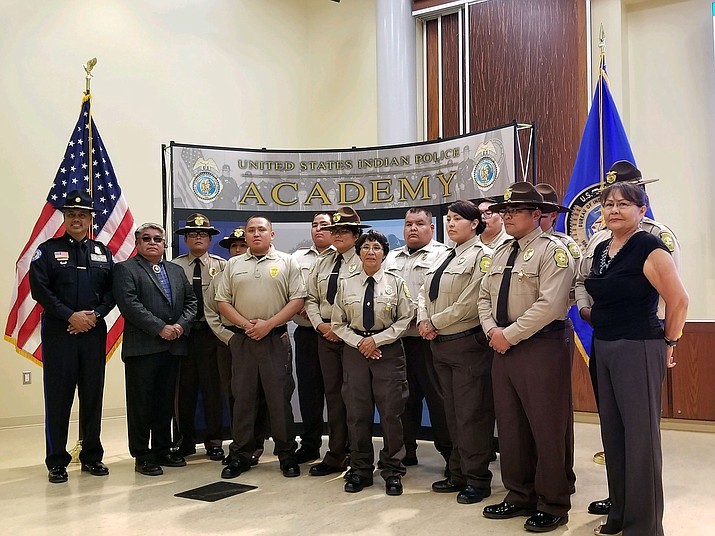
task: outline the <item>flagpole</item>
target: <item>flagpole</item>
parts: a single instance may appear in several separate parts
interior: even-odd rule
[[[605,55],[606,42],[605,41],[605,32],[602,24],[601,23],[599,34],[599,47],[600,51],[599,66],[598,89],[599,87],[599,124],[600,152],[599,150],[600,162],[599,185],[602,191],[604,184],[605,171],[604,166],[604,151],[603,128],[603,89],[604,77]]]
[[[89,101],[88,131],[88,186],[90,198],[94,200],[93,193],[93,145],[91,99],[91,80],[92,76],[91,72],[97,62],[97,58],[96,57],[89,60],[83,66],[86,73],[86,88],[82,103]],[[94,237],[94,213],[92,213],[91,224],[88,233],[89,237],[93,239]]]

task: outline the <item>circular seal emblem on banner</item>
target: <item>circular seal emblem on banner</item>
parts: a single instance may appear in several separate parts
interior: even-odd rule
[[[584,251],[592,235],[599,231],[602,226],[602,220],[601,209],[599,198],[601,191],[601,187],[599,183],[595,183],[584,189],[576,195],[569,205],[571,212],[565,215],[565,232],[570,235]]]
[[[489,190],[494,184],[498,177],[500,169],[496,159],[498,158],[498,153],[494,145],[491,141],[479,146],[476,153],[477,160],[471,174],[472,179],[479,189],[483,191]]]
[[[208,203],[214,200],[220,193],[222,189],[222,184],[218,177],[219,171],[214,159],[206,159],[199,157],[193,165],[193,177],[190,184],[191,191],[201,202]]]
[[[209,171],[202,171],[193,178],[191,185],[192,191],[197,198],[204,203],[208,203],[214,200],[219,194],[222,188],[221,182],[219,181],[218,177]]]

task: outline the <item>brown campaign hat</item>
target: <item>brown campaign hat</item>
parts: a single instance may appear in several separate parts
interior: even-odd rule
[[[543,197],[531,183],[522,181],[513,184],[504,191],[504,201],[495,204],[490,207],[490,210],[497,211],[511,207],[519,207],[530,206],[548,212],[552,212],[554,208],[553,204],[544,201]]]
[[[333,224],[323,227],[329,229],[333,229],[339,227],[345,227],[361,229],[370,228],[371,225],[362,224],[358,213],[350,207],[341,207],[333,215],[331,219]]]
[[[245,231],[244,227],[236,227],[229,236],[225,237],[219,241],[219,246],[220,246],[226,249],[230,249],[232,243],[239,241],[246,242]]]
[[[212,235],[220,234],[220,231],[212,226],[209,220],[205,215],[198,213],[194,213],[187,218],[185,227],[181,228],[176,231],[177,234],[184,235],[189,232],[196,231],[204,231]]]
[[[545,183],[540,183],[535,186],[535,188],[543,197],[544,201],[552,205],[551,210],[543,210],[546,212],[554,212],[565,213],[570,211],[569,208],[561,205],[558,195],[554,188],[550,185]]]
[[[93,201],[86,190],[76,190],[67,193],[63,210],[72,209],[82,209],[94,212]]]
[[[621,160],[614,163],[606,174],[605,179],[605,187],[609,186],[618,182],[626,182],[637,185],[643,185],[655,182],[659,180],[658,178],[643,179],[640,171],[634,164],[627,160]]]

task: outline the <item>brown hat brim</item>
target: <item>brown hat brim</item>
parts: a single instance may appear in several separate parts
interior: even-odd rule
[[[348,222],[335,223],[335,224],[328,225],[321,227],[324,229],[335,229],[339,227],[355,228],[360,230],[370,228],[373,226],[367,224]]]
[[[221,233],[219,230],[213,227],[184,227],[186,228],[181,228],[176,231],[176,234],[185,235],[186,233],[195,231],[200,233],[201,231],[209,233],[210,237]]]
[[[520,201],[506,201],[494,204],[490,206],[490,210],[493,212],[512,207],[524,207],[528,206],[533,207],[536,209],[542,210],[542,212],[553,212],[556,205],[550,203],[531,201],[526,200]]]
[[[239,237],[241,238],[233,237],[227,237],[222,239],[218,242],[219,246],[229,250],[233,242],[238,242],[242,241],[246,243],[247,244],[245,237]]]
[[[542,208],[542,211],[546,213],[551,213],[555,212],[562,213],[566,213],[571,212],[571,209],[565,206],[554,203],[547,203],[549,206],[549,208]]]

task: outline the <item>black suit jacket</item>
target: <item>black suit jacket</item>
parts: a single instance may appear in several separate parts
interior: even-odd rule
[[[140,255],[136,256],[115,265],[113,272],[113,290],[118,307],[125,320],[122,353],[122,359],[132,356],[152,354],[167,351],[172,354],[183,355],[188,354],[187,337],[193,320],[197,311],[197,300],[182,268],[175,264],[168,262],[163,262],[170,284],[173,304],[165,294],[157,274],[153,271],[151,263]],[[180,324],[184,330],[183,336],[170,342],[162,338],[159,335],[164,325]]]

